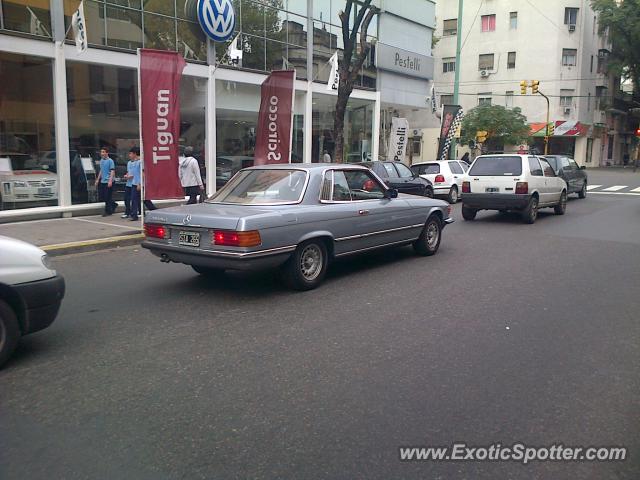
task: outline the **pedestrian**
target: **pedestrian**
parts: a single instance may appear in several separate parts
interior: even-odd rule
[[[468,152],[464,152],[466,153],[462,156],[461,161],[463,161],[468,164],[470,164],[469,158],[469,154]]]
[[[130,213],[131,221],[137,221],[140,214],[140,204],[142,183],[141,168],[141,161],[139,156],[140,152],[139,147],[131,147],[129,154],[128,173],[127,178],[131,180],[130,195],[131,202],[130,207]]]
[[[127,218],[132,216],[131,204],[132,204],[132,193],[133,185],[134,173],[136,158],[133,150],[138,148],[134,146],[129,152],[129,160],[127,164],[127,172],[125,175],[126,182],[125,189],[124,201],[125,205],[125,211],[121,218]],[[136,215],[132,215],[137,217],[137,209],[136,211]]]
[[[324,150],[323,161],[325,163],[331,163],[332,159],[331,160],[331,156],[327,150]]]
[[[180,157],[179,162],[178,173],[182,187],[184,188],[185,196],[189,196],[188,204],[194,204],[198,203],[198,194],[202,195],[204,188],[200,172],[200,167],[197,159],[193,155],[194,150],[192,146],[187,146],[184,150],[184,157]]]
[[[113,214],[118,204],[112,200],[113,186],[115,175],[115,163],[109,156],[109,151],[107,147],[102,147],[100,151],[101,160],[99,164],[99,171],[95,183],[96,187],[98,187],[99,201],[104,202],[105,204],[105,209],[102,216],[105,217]]]

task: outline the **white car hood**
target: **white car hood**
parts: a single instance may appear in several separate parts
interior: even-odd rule
[[[45,252],[33,245],[16,239],[0,236],[0,282],[9,285],[13,285],[41,280],[56,276],[56,272],[45,267],[42,261]]]
[[[4,181],[37,181],[46,180],[57,179],[57,175],[51,172],[46,171],[42,170],[21,170],[19,171],[11,171],[13,172],[0,171],[0,179]]]

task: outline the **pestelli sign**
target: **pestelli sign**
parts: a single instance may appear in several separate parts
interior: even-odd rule
[[[212,40],[218,42],[222,42],[228,40],[234,32],[236,20],[232,0],[198,0],[197,5],[197,17],[200,25],[205,34]]]
[[[292,130],[293,122],[293,102],[295,71],[291,70],[282,71],[273,71],[263,83],[261,89],[261,101],[258,121],[255,154],[255,165],[290,163]]]
[[[409,126],[407,118],[401,118],[393,117],[392,122],[389,151],[387,161],[403,161],[405,157],[408,139]]]
[[[180,116],[179,93],[181,75],[185,65],[184,59],[176,52],[161,51],[146,49],[139,49],[140,71],[140,94],[141,128],[145,181],[145,197],[155,199],[177,198],[183,195],[178,176],[178,141],[180,130]]]

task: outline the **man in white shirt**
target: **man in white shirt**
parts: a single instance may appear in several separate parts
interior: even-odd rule
[[[198,203],[197,198],[199,194],[203,194],[204,188],[200,172],[200,168],[198,160],[193,157],[194,148],[190,146],[186,146],[184,152],[184,157],[179,158],[178,174],[186,196],[190,196],[187,204],[193,204]]]

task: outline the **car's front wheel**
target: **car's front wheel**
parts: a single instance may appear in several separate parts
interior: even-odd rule
[[[431,215],[427,221],[422,231],[420,236],[413,244],[413,249],[419,254],[425,256],[431,256],[438,252],[442,234],[442,223],[437,215]]]
[[[556,215],[564,215],[566,210],[567,200],[567,195],[566,191],[563,191],[561,195],[559,203],[554,207],[554,211]]]
[[[0,299],[0,367],[8,360],[14,351],[18,343],[20,336],[20,330],[15,313],[11,307],[5,302]]]
[[[325,277],[328,265],[328,255],[325,243],[321,240],[310,240],[299,245],[291,257],[283,267],[282,276],[284,281],[290,288],[303,291],[313,289],[320,285]]]
[[[580,191],[578,192],[578,196],[581,200],[582,199],[586,198],[587,194],[587,182],[584,182],[582,187]]]
[[[522,218],[524,223],[531,224],[535,223],[538,215],[538,198],[533,195],[529,201],[528,205],[522,213]]]
[[[456,204],[458,200],[458,190],[456,185],[452,186],[447,197],[448,202],[451,204]]]
[[[472,208],[467,207],[463,205],[462,210],[462,215],[465,221],[472,221],[476,218],[477,212],[477,210]]]

